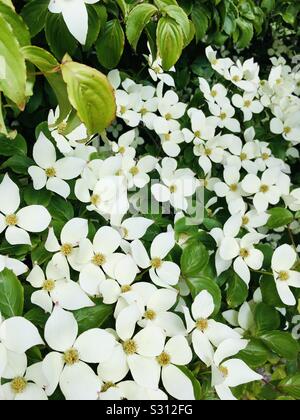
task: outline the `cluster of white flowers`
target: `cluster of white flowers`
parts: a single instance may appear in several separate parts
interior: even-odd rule
[[[257,244],[272,241],[272,232],[266,227],[270,208],[276,205],[286,206],[293,212],[300,211],[300,189],[294,189],[290,177],[291,169],[287,162],[275,156],[269,142],[258,138],[253,122],[257,116],[270,127],[271,137],[279,135],[293,159],[298,157],[296,147],[300,142],[300,73],[287,65],[283,59],[274,60],[268,80],[259,80],[259,65],[252,60],[234,62],[228,58],[221,58],[209,47],[205,52],[214,70],[225,78],[224,83],[211,84],[203,78],[199,78],[199,89],[204,98],[200,109],[181,102],[172,76],[162,70],[160,59],[149,58],[151,84],[136,83],[128,78],[122,80],[119,70],[112,71],[108,77],[115,90],[117,106],[117,124],[101,135],[105,148],[88,138],[84,125],[64,136],[66,121],[56,126],[56,114],[51,111],[49,118],[49,134],[41,131],[33,147],[34,165],[28,169],[35,191],[46,189],[56,195],[81,202],[81,213],[61,226],[57,226],[44,206],[36,205],[20,208],[19,188],[6,173],[0,185],[0,231],[10,245],[31,244],[29,233],[47,232],[43,244],[50,257],[46,264],[35,264],[30,271],[23,261],[0,255],[0,269],[9,268],[19,277],[29,270],[26,281],[33,289],[30,302],[46,313],[47,320],[41,331],[23,317],[0,319],[0,399],[48,399],[59,389],[66,399],[195,399],[193,381],[184,370],[193,362],[211,368],[213,386],[221,399],[235,399],[230,388],[263,378],[237,355],[249,345],[244,336],[253,324],[253,315],[247,302],[237,311],[226,311],[215,321],[216,303],[210,290],[202,290],[192,299],[176,255],[184,249],[189,238],[176,235],[176,223],[186,216],[198,190],[203,188],[210,195],[203,211],[215,216],[220,210],[225,216],[223,226],[210,229],[209,234],[216,243],[212,252],[218,277],[231,267],[250,289],[253,276],[264,274],[264,254]],[[293,288],[300,288],[300,274],[295,267],[299,258],[292,244],[275,245],[270,273],[265,272],[275,284],[283,305],[296,305]],[[100,297],[104,305],[113,305],[113,321],[109,328],[93,328],[81,332],[74,311],[95,307]],[[148,186],[151,194],[145,199],[168,205],[170,210],[166,225],[157,234],[154,215],[143,214],[136,209],[137,195]],[[42,346],[42,361],[28,366],[26,353],[30,347]],[[190,168],[183,158],[183,150],[190,152],[199,169]],[[67,13],[61,2],[51,1],[51,11]],[[153,139],[154,152],[147,148],[149,139]],[[89,227],[89,220],[96,221],[94,230]],[[297,232],[299,223],[289,228]],[[256,288],[255,297],[260,296],[260,290]]]

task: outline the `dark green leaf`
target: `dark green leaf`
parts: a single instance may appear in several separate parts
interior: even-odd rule
[[[24,298],[24,290],[20,282],[13,272],[5,268],[0,274],[0,312],[4,318],[8,318],[16,316],[20,316],[23,314]]]

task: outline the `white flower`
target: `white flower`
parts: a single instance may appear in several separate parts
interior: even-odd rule
[[[176,336],[169,339],[160,355],[155,358],[160,369],[157,373],[161,376],[163,386],[168,393],[170,395],[178,400],[193,400],[195,399],[193,387],[191,380],[180,370],[179,366],[188,365],[192,359],[192,352],[186,339],[182,336]]]
[[[116,226],[118,229],[123,239],[127,241],[131,241],[137,239],[141,239],[146,233],[149,227],[154,224],[154,221],[148,218],[135,216],[135,217],[126,218],[119,226]]]
[[[51,221],[51,216],[47,209],[40,205],[31,205],[18,210],[21,202],[19,188],[10,178],[6,173],[0,185],[0,194],[1,198],[0,207],[0,234],[5,230],[5,235],[6,239],[11,245],[26,244],[31,245],[31,241],[28,232],[36,233],[43,232],[49,225]]]
[[[282,193],[280,188],[278,185],[279,174],[277,169],[270,168],[265,171],[262,175],[261,179],[255,175],[251,174],[247,175],[242,182],[242,187],[248,194],[254,195],[253,200],[253,204],[258,212],[265,212],[268,208],[270,204],[274,205],[278,203],[280,199]]]
[[[182,131],[181,130],[177,130],[171,131],[170,128],[166,122],[165,124],[165,131],[164,133],[160,132],[159,137],[160,137],[163,150],[167,156],[173,157],[177,157],[180,154],[181,150],[179,146],[179,144],[184,142],[184,135]],[[163,123],[160,131],[163,131],[162,126],[163,128]]]
[[[62,13],[65,22],[70,32],[81,44],[85,45],[88,32],[88,15],[87,10],[85,4],[93,4],[98,2],[98,0],[51,0],[48,7],[50,12],[55,13]]]
[[[33,157],[38,166],[33,166],[29,167],[28,172],[33,181],[33,185],[36,190],[39,190],[45,187],[50,191],[52,191],[60,195],[66,199],[69,195],[71,190],[68,184],[65,180],[70,180],[78,177],[86,164],[84,160],[74,157],[67,157],[57,160],[55,148],[49,139],[41,132],[33,148]]]
[[[248,94],[246,93],[242,96],[237,94],[233,95],[232,100],[233,105],[238,108],[243,112],[244,116],[244,121],[250,121],[252,118],[252,113],[257,114],[261,113],[264,108],[260,101],[255,99],[254,100],[255,96],[254,94]]]
[[[238,120],[232,117],[235,115],[235,111],[234,107],[231,106],[230,103],[225,102],[221,104],[220,105],[215,103],[209,103],[209,107],[210,111],[215,118],[215,122],[218,127],[223,128],[227,128],[229,131],[234,132],[240,132],[241,130],[240,124]]]
[[[168,397],[166,393],[159,389],[154,390],[143,386],[138,384],[134,381],[126,380],[128,381],[123,381],[116,384],[111,381],[103,384],[103,391],[99,395],[99,400],[123,400],[140,401],[144,400],[149,401],[153,400],[156,401],[168,400]],[[100,379],[102,371],[99,365],[99,373]]]
[[[145,269],[151,267],[149,273],[153,283],[159,286],[166,287],[174,286],[178,283],[180,272],[178,265],[171,261],[163,261],[173,248],[175,244],[174,232],[168,232],[166,233],[162,233],[156,236],[151,245],[150,250],[150,259],[143,243],[139,240],[134,240],[131,244],[132,255],[137,265],[141,268]]]
[[[122,134],[118,139],[118,143],[112,143],[112,148],[113,152],[118,153],[119,153],[124,156],[128,155],[133,158],[134,158],[135,154],[135,150],[132,146],[132,144],[136,138],[138,134],[138,133],[137,129],[134,129]]]
[[[77,260],[78,250],[77,248],[82,240],[86,238],[88,234],[88,221],[81,218],[73,218],[65,224],[60,235],[60,244],[56,237],[53,228],[50,228],[45,245],[46,250],[55,254],[52,259],[53,264],[62,272],[64,277],[70,278],[68,262],[75,270],[78,269],[78,264]]]
[[[131,127],[137,127],[141,120],[141,114],[133,110],[138,107],[138,103],[140,102],[140,96],[136,93],[128,93],[123,90],[117,90],[115,94],[116,98],[117,108],[117,116],[122,119],[123,119],[126,124]]]
[[[36,365],[32,365],[27,368],[27,362],[24,366],[20,366],[16,367],[15,372],[15,376],[12,381],[6,383],[0,387],[0,400],[6,400],[25,401],[32,400],[36,401],[49,400],[43,388],[40,384],[38,380],[36,381],[35,375],[31,373],[36,372]]]
[[[28,271],[28,267],[22,262],[16,259],[10,257],[6,255],[0,255],[0,272],[1,272],[6,268],[13,271],[16,276],[20,276]]]
[[[217,347],[224,339],[235,338],[240,338],[239,334],[228,326],[209,318],[214,311],[215,307],[213,297],[206,290],[202,290],[195,298],[191,308],[193,319],[191,316],[188,308],[186,306],[183,310],[185,315],[188,331],[192,333],[192,341],[194,349],[199,358],[208,366],[211,366],[214,353],[213,345]]]
[[[215,121],[213,117],[206,117],[204,113],[200,110],[195,109],[191,108],[188,112],[191,122],[191,130],[184,128],[182,131],[184,135],[186,143],[189,143],[199,139],[204,140],[208,140],[214,138],[215,133],[216,125]]]
[[[99,286],[105,279],[104,272],[110,276],[114,274],[114,268],[116,263],[124,254],[117,254],[116,251],[119,247],[121,243],[121,235],[114,229],[107,226],[102,226],[96,233],[92,243],[89,239],[83,238],[79,243],[79,250],[77,256],[77,260],[80,272],[79,279],[82,289],[92,296],[95,295],[99,295]]]
[[[101,381],[87,363],[94,364],[106,361],[110,356],[116,343],[114,337],[109,333],[100,329],[90,329],[78,336],[78,326],[75,317],[70,313],[65,311],[59,307],[55,307],[45,326],[45,339],[50,348],[54,350],[45,357],[42,366],[43,372],[48,382],[48,386],[46,390],[48,395],[52,395],[58,384],[66,399],[69,400],[96,400],[101,389]]]
[[[249,268],[255,270],[261,269],[264,260],[264,256],[262,252],[254,247],[254,245],[257,245],[265,236],[255,233],[248,233],[242,238],[238,241],[239,249],[239,253],[236,258],[233,266],[235,271],[239,276],[246,284],[248,286],[251,278],[251,274]]]
[[[153,61],[153,57],[150,53],[148,60],[149,66],[149,73],[152,79],[156,82],[159,80],[164,83],[168,86],[173,87],[175,86],[174,80],[172,76],[164,72],[163,68],[162,67],[162,61],[160,57],[157,57],[157,59]],[[173,67],[168,71],[172,72],[175,72],[175,67]]]
[[[255,328],[254,313],[253,315],[252,306],[248,302],[244,302],[242,306],[240,307],[239,311],[233,310],[229,310],[222,312],[222,315],[227,322],[234,327],[237,327],[237,331],[242,335],[243,335],[248,331],[252,332],[253,328]]]
[[[76,282],[66,279],[60,271],[56,268],[52,262],[49,262],[46,268],[46,276],[41,268],[36,264],[27,278],[27,281],[35,288],[42,289],[32,293],[31,298],[31,302],[45,310],[47,312],[51,313],[53,308],[53,303],[58,305],[67,310],[77,310],[86,307],[94,306],[94,304],[87,296]]]
[[[128,184],[128,189],[135,187],[142,188],[150,182],[150,176],[147,174],[154,170],[156,166],[158,159],[150,155],[146,155],[136,162],[135,160],[128,156],[124,156],[122,160],[122,172],[126,176]]]
[[[223,176],[225,182],[219,181],[214,184],[214,190],[218,197],[225,197],[231,214],[235,214],[244,210],[245,205],[242,197],[244,194],[240,181],[240,173],[239,169],[233,166],[228,166],[224,168]]]
[[[180,317],[176,314],[170,311],[177,301],[178,295],[175,290],[161,289],[157,289],[145,299],[145,309],[143,315],[143,319],[137,323],[142,327],[149,325],[154,325],[158,326],[164,330],[167,336],[172,337],[178,335],[186,335],[186,330],[182,321]]]
[[[232,66],[233,62],[231,59],[227,58],[217,58],[217,52],[212,49],[212,47],[208,46],[205,51],[207,57],[213,69],[219,73],[223,75],[224,75],[225,71],[226,71]]]
[[[193,149],[195,156],[199,156],[199,165],[203,170],[205,174],[210,173],[212,169],[213,163],[222,163],[224,156],[224,150],[222,146],[222,142],[221,142],[219,137],[215,137],[205,142],[199,139],[194,140],[194,147]]]
[[[159,183],[152,185],[151,190],[152,194],[158,202],[170,202],[175,209],[184,210],[186,211],[188,207],[188,202],[187,198],[192,196],[195,193],[198,183],[193,172],[189,169],[177,169],[177,160],[170,158],[163,158],[161,169],[159,168],[162,184]]]
[[[126,324],[126,319],[123,319],[123,326],[118,328],[118,334],[123,341],[115,347],[109,358],[106,362],[100,364],[98,371],[101,377],[110,377],[114,375],[115,381],[123,379],[127,374],[129,370],[135,382],[139,385],[149,388],[153,390],[157,390],[160,377],[160,366],[157,362],[157,357],[163,352],[165,341],[165,335],[161,329],[155,326],[148,326],[134,335],[134,330],[130,329]],[[124,312],[124,317],[126,316]]]
[[[300,141],[300,131],[299,116],[299,112],[291,112],[284,115],[281,111],[277,110],[276,114],[278,115],[270,121],[270,132],[277,134],[282,134],[285,140],[290,141],[295,144],[298,144]]]
[[[206,79],[200,77],[199,80],[200,89],[204,95],[205,99],[209,102],[223,103],[226,102],[227,96],[227,89],[221,84],[219,83],[215,84],[211,89]]]
[[[296,211],[296,212],[300,210],[300,188],[295,188],[290,194],[290,195],[284,197],[284,199],[291,211]]]
[[[242,360],[231,357],[245,349],[248,344],[248,340],[227,339],[220,344],[215,353],[212,362],[213,362],[212,369],[212,384],[221,400],[236,400],[229,388],[255,381],[261,380],[262,376],[258,374],[248,367]]]
[[[15,376],[17,376],[18,369],[23,369],[25,363],[24,371],[26,368],[26,358],[25,353],[31,348],[35,346],[44,344],[36,327],[30,322],[24,318],[20,317],[13,317],[6,320],[3,320],[0,313],[0,377],[11,379]]]
[[[300,273],[293,270],[293,268],[298,258],[297,254],[291,246],[286,244],[277,248],[274,253],[272,259],[272,268],[276,285],[277,290],[282,302],[286,305],[292,306],[296,304],[296,300],[290,288],[291,287],[300,288]]]
[[[187,105],[181,102],[179,102],[179,98],[177,94],[173,91],[169,90],[165,94],[159,101],[158,106],[158,110],[161,116],[157,118],[154,122],[154,129],[158,135],[165,132],[165,123],[171,131],[178,129],[179,124],[177,120],[181,118],[185,113]]]

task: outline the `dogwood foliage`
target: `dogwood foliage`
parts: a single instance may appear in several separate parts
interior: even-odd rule
[[[143,79],[129,76],[115,69],[108,74],[117,106],[117,121],[99,136],[90,138],[83,124],[67,130],[67,123],[59,120],[59,110],[49,110],[49,120],[39,125],[31,147],[22,157],[26,167],[7,163],[1,166],[0,199],[0,360],[0,400],[53,399],[77,400],[174,399],[178,400],[261,398],[299,397],[298,337],[292,336],[293,318],[299,312],[300,270],[297,240],[300,231],[299,216],[300,207],[299,178],[293,172],[299,156],[300,131],[299,68],[282,58],[273,58],[268,69],[261,69],[254,59],[223,58],[209,46],[205,53],[213,71],[211,77],[197,79],[188,92],[176,88],[176,70],[165,73],[158,58],[147,57],[148,75]],[[88,27],[78,27],[72,16],[78,12],[87,20],[85,3],[95,2],[77,1],[71,17],[65,1],[50,1],[49,11],[61,13],[70,31],[84,44]]]

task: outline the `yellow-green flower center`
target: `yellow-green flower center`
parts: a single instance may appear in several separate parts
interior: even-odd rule
[[[123,348],[124,352],[128,355],[132,355],[136,353],[137,349],[137,346],[133,339],[132,341],[132,339],[125,341],[123,344]]]
[[[240,251],[240,255],[242,258],[246,258],[249,257],[250,253],[248,249],[244,248],[243,247]]]
[[[72,254],[73,250],[73,245],[68,243],[61,245],[61,253],[65,256],[70,256]]]
[[[50,167],[46,169],[45,172],[46,176],[49,178],[55,177],[56,175],[56,171],[54,167]]]
[[[11,215],[7,215],[5,219],[7,225],[9,226],[13,226],[17,225],[18,221],[18,219],[16,215],[14,214],[9,214]]]
[[[169,365],[171,361],[171,358],[169,354],[165,352],[163,352],[157,357],[157,361],[160,366],[164,367]]]
[[[10,385],[12,391],[16,394],[20,394],[24,392],[27,386],[27,382],[25,378],[21,377],[14,378]]]
[[[264,184],[262,186],[261,184],[260,191],[260,192],[265,193],[267,193],[269,191],[270,187],[268,185]]]
[[[55,286],[55,281],[51,279],[48,279],[44,281],[43,286],[43,290],[47,291],[48,292],[52,292],[54,290]]]
[[[101,200],[100,196],[97,194],[93,194],[91,197],[91,201],[90,199],[92,205],[96,206],[100,204]]]
[[[123,285],[121,288],[121,292],[124,293],[128,293],[132,289],[130,285]]]
[[[144,317],[148,320],[154,320],[156,317],[156,312],[153,310],[149,309],[145,312]]]
[[[102,266],[104,263],[105,265],[106,259],[105,255],[101,254],[102,253],[98,253],[96,254],[95,254],[92,260],[92,263],[97,266]]]
[[[64,353],[63,358],[64,362],[69,366],[71,366],[79,362],[79,354],[77,350],[73,348],[68,350]]]
[[[158,258],[154,258],[151,260],[151,264],[152,268],[157,269],[159,269],[162,265],[162,261],[161,259],[157,257]]]
[[[107,382],[104,384],[103,385],[101,389],[101,393],[102,391],[103,393],[107,391],[111,388],[116,387],[116,385],[112,382]]]
[[[285,271],[282,271],[278,273],[278,278],[282,281],[288,281],[290,276],[289,277],[289,272]]]
[[[201,318],[196,321],[196,328],[201,331],[203,332],[203,331],[207,330],[208,326],[208,320],[206,319]]]

